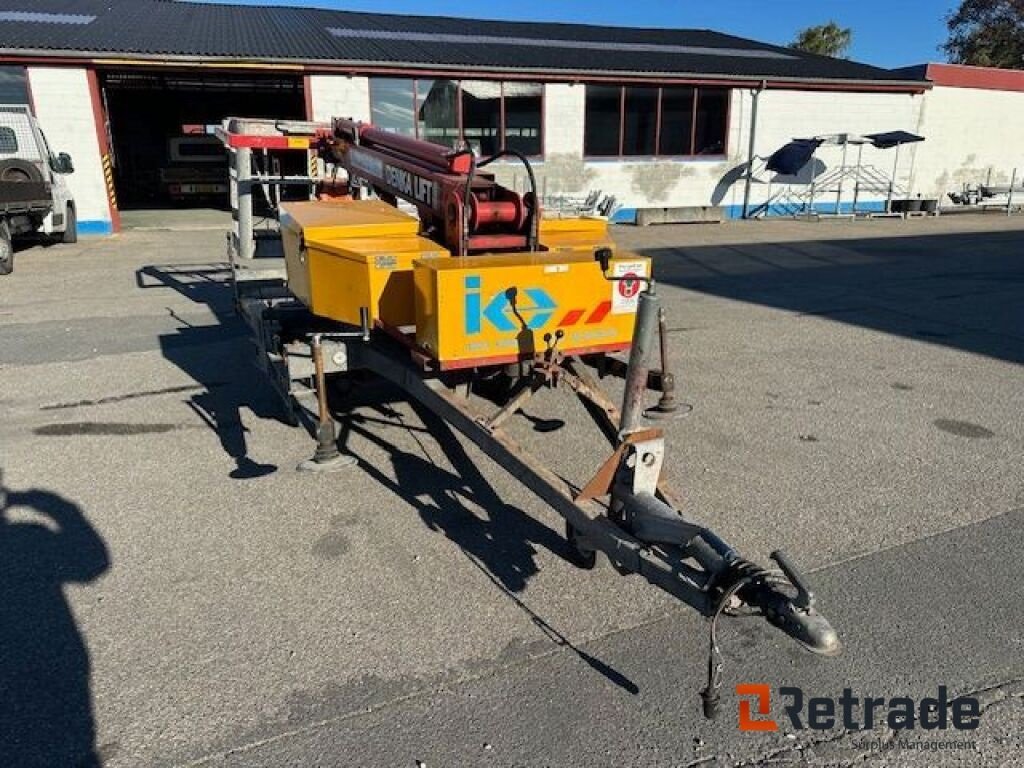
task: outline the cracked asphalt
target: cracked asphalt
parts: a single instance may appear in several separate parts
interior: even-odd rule
[[[587,573],[570,565],[559,519],[509,475],[392,390],[368,381],[336,393],[344,445],[360,462],[345,473],[309,477],[293,470],[313,450],[308,435],[281,422],[280,406],[254,366],[244,326],[234,317],[223,264],[223,232],[211,226],[153,226],[70,246],[23,248],[13,274],[0,279],[0,464],[5,492],[0,519],[0,765],[21,766],[734,766],[1018,766],[1024,764],[1024,605],[1020,585],[1024,520],[1024,220],[991,215],[924,220],[802,223],[788,221],[614,230],[620,245],[652,255],[671,324],[672,355],[691,416],[668,424],[667,477],[684,499],[686,510],[754,559],[780,546],[809,574],[820,608],[840,631],[845,651],[835,660],[812,656],[757,618],[724,620],[719,631],[725,663],[721,715],[709,722],[699,714],[707,638],[704,620],[634,577],[621,578],[606,563]],[[774,732],[739,732],[737,683],[798,686],[809,696],[836,697],[847,687],[860,697],[976,696],[983,711],[976,731],[793,730],[773,695]],[[519,442],[574,480],[585,480],[606,456],[601,441],[566,392],[536,398],[509,425]]]

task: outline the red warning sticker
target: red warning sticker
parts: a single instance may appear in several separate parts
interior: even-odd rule
[[[636,295],[640,289],[640,283],[635,272],[628,272],[623,275],[623,279],[618,282],[618,289],[621,296],[628,299]]]
[[[635,313],[638,301],[637,296],[641,292],[643,284],[639,277],[646,277],[647,271],[647,266],[645,262],[620,262],[614,263],[612,272],[614,276],[624,278],[613,282],[612,299],[612,314]]]

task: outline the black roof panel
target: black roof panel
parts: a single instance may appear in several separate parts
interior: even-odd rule
[[[392,15],[290,7],[207,4],[169,0],[0,0],[0,50],[10,53],[21,51],[50,51],[61,54],[100,53],[119,55],[279,60],[354,65],[387,64],[404,67],[477,68],[499,71],[536,70],[557,73],[619,73],[838,81],[902,81],[922,79],[855,62],[813,55],[707,30],[619,28],[572,24],[496,21],[441,17]]]

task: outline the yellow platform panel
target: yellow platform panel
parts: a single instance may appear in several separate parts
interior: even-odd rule
[[[582,354],[623,349],[630,345],[640,281],[606,281],[590,248],[584,251],[546,252],[415,260],[414,265],[416,297],[416,343],[447,369],[497,364],[528,358],[548,347],[545,335],[553,338],[559,329],[564,334],[557,347],[564,352]],[[611,261],[610,275],[650,275],[650,259],[619,251]]]
[[[543,248],[554,251],[575,250],[587,250],[592,251],[600,247],[611,247],[613,243],[608,232],[607,220],[599,218],[585,217],[575,217],[571,218],[542,218],[539,224],[539,242]]]
[[[432,241],[417,235],[419,223],[416,219],[380,201],[290,202],[282,206],[281,229],[284,244],[289,290],[318,316],[356,325],[360,324],[360,308],[367,308],[371,323],[379,321],[394,327],[409,326],[415,322],[412,260],[445,257],[449,252]]]

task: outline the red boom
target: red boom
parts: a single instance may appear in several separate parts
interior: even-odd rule
[[[459,256],[482,251],[512,251],[535,250],[539,210],[534,192],[521,195],[495,182],[493,174],[477,171],[474,156],[469,149],[456,150],[378,129],[369,124],[338,117],[333,124],[333,136],[328,142],[332,160],[347,170],[351,178],[365,180],[381,198],[393,204],[402,198],[418,208],[425,233]]]

